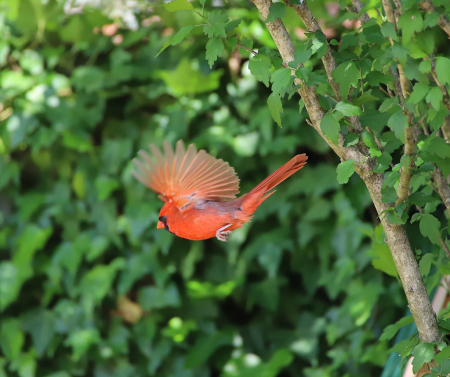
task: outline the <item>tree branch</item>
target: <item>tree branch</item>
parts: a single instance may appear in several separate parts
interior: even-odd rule
[[[450,20],[446,17],[443,15],[441,15],[438,20],[438,24],[444,31],[446,33],[450,36]],[[432,12],[436,12],[436,8],[433,3],[429,0],[425,0],[419,4],[423,10],[427,12],[428,13]]]
[[[375,160],[365,156],[353,146],[345,149],[343,134],[339,135],[338,146],[328,140],[320,128],[320,122],[325,113],[319,103],[317,94],[309,87],[303,84],[299,91],[303,99],[313,126],[342,160],[355,160],[355,170],[365,182],[381,220],[396,267],[403,285],[410,309],[416,324],[421,340],[425,342],[439,341],[441,337],[435,316],[416,260],[413,253],[405,230],[403,226],[389,223],[387,216],[383,216],[382,212],[390,208],[393,204],[383,203],[381,192],[384,176],[378,173],[372,173],[376,164]],[[266,24],[275,42],[284,61],[289,62],[294,60],[294,45],[280,18]],[[252,0],[265,21],[269,12],[271,0]]]

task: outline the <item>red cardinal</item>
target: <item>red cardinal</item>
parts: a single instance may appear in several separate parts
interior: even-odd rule
[[[298,155],[282,166],[263,181],[247,194],[236,199],[236,195],[239,191],[239,180],[234,170],[223,160],[214,158],[203,150],[198,151],[193,143],[185,150],[184,144],[181,140],[177,143],[175,152],[167,141],[163,142],[165,157],[156,146],[151,143],[149,147],[153,155],[153,159],[146,151],[137,152],[143,161],[134,158],[133,162],[138,169],[132,172],[139,181],[157,193],[159,198],[165,202],[159,214],[158,230],[164,228],[182,238],[193,240],[203,240],[215,237],[226,242],[232,231],[249,222],[259,205],[276,191],[268,192],[304,166],[308,157],[304,154]]]

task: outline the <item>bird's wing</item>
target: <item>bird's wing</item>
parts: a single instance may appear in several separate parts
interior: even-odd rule
[[[163,144],[164,155],[154,144],[149,144],[150,154],[142,150],[138,152],[140,159],[134,158],[133,162],[136,168],[133,172],[134,176],[146,186],[159,194],[159,198],[166,202],[172,202],[180,209],[193,202],[200,200],[207,200],[224,201],[234,199],[239,191],[239,180],[233,168],[223,160],[214,158],[203,150],[197,151],[195,145],[191,144],[186,151],[183,141],[177,141],[175,152],[166,140]]]

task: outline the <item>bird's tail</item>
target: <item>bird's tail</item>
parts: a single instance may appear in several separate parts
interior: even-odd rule
[[[308,158],[305,154],[301,154],[294,157],[289,161],[278,169],[265,179],[246,195],[245,196],[242,205],[242,209],[246,212],[254,212],[259,205],[266,199],[276,191],[268,192],[286,179],[299,170],[305,165]]]

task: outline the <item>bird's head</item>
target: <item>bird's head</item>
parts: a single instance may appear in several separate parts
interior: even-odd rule
[[[173,220],[177,211],[179,211],[177,207],[173,204],[169,202],[166,202],[163,206],[159,214],[159,220],[157,224],[157,229],[162,229],[164,228],[169,231],[173,233],[173,230],[171,230],[171,224],[173,224]]]

